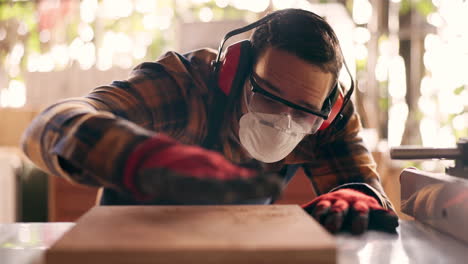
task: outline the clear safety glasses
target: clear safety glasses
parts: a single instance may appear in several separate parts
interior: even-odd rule
[[[295,134],[312,134],[316,133],[324,121],[327,117],[327,114],[300,106],[270,93],[259,86],[252,75],[250,77],[251,91],[250,95],[246,96],[248,110],[255,115],[256,115],[262,124],[279,130],[286,133]]]

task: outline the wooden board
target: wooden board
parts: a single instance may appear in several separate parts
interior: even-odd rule
[[[102,264],[131,263],[135,264],[146,263],[209,263],[266,263],[270,264],[281,263],[295,264],[300,263],[335,263],[336,253],[334,239],[316,222],[297,205],[249,205],[245,206],[105,206],[95,207],[78,220],[77,224],[46,252],[46,264],[70,264],[97,263]]]

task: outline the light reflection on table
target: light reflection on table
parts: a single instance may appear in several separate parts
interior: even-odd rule
[[[338,263],[343,264],[366,263],[393,264],[422,263],[465,263],[468,256],[468,245],[435,230],[430,227],[415,221],[400,221],[397,235],[393,235],[372,231],[358,237],[354,237],[349,235],[339,235],[337,241],[337,245],[339,252],[338,259]]]
[[[43,264],[43,255],[46,249],[48,248],[69,229],[74,226],[74,223],[16,223],[12,224],[0,224],[0,264]]]
[[[341,264],[368,263],[395,264],[420,263],[464,263],[468,253],[468,246],[454,239],[417,222],[411,221],[401,221],[397,236],[373,231],[360,236],[342,235],[337,236],[338,257],[337,262]],[[17,223],[13,224],[0,224],[0,264],[44,264],[43,257],[45,250],[51,246],[61,235],[74,226],[74,223]]]

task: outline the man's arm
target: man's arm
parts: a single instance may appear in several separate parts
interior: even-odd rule
[[[359,116],[354,110],[352,103],[350,102],[343,111],[343,118],[337,125],[317,134],[317,136],[300,145],[299,155],[308,157],[303,167],[306,174],[311,181],[318,196],[319,195],[335,190],[343,188],[352,188],[373,196],[381,203],[384,208],[393,210],[393,207],[383,190],[376,168],[376,164],[370,152],[364,144],[362,139],[359,134],[362,129]]]
[[[304,170],[314,187],[318,197],[302,207],[332,233],[344,230],[359,234],[368,229],[376,229],[394,232],[399,222],[391,203],[386,196],[380,183],[379,177],[376,171],[376,165],[370,153],[363,143],[362,138],[358,135],[361,128],[359,117],[354,111],[352,104],[348,104],[343,111],[343,119],[333,127],[321,132],[301,146],[299,153],[307,157],[304,161]]]
[[[198,73],[201,64],[191,66],[189,61],[174,53],[170,53],[156,63],[144,63],[134,69],[130,78],[126,81],[115,82],[108,86],[99,87],[85,97],[69,99],[58,103],[43,111],[32,123],[25,133],[22,142],[23,150],[34,163],[47,172],[83,184],[113,188],[131,194],[137,201],[141,197],[158,198],[165,193],[168,199],[189,201],[204,195],[216,202],[262,195],[264,190],[268,195],[279,192],[278,182],[264,182],[265,178],[271,178],[233,164],[218,153],[205,150],[194,145],[201,142],[206,132],[206,95],[207,89]],[[210,195],[202,193],[201,185],[210,186]],[[169,191],[184,190],[177,193]],[[252,187],[260,185],[257,189]]]
[[[190,63],[174,52],[168,52],[156,62],[142,63],[134,69],[127,80],[114,82],[110,85],[96,88],[91,93],[84,97],[67,99],[51,106],[42,112],[31,124],[23,135],[22,148],[27,156],[42,169],[52,174],[83,184],[116,188],[122,177],[125,161],[137,144],[154,136],[156,131],[187,141],[183,136],[178,136],[184,129],[191,134],[202,130],[195,125],[187,123],[189,108],[198,114],[203,115],[204,108],[200,94],[207,93],[202,78],[203,71],[189,72]],[[212,57],[213,55],[206,52],[199,57]],[[201,118],[191,118],[202,122]],[[196,61],[195,55],[191,60]]]
[[[122,174],[124,161],[130,150],[139,143],[151,137],[155,133],[145,129],[151,122],[151,117],[140,100],[136,98],[134,89],[129,82],[125,84],[130,86],[126,88],[115,85],[100,87],[85,97],[68,99],[52,105],[42,112],[31,124],[23,136],[22,147],[25,153],[37,166],[51,174],[63,177],[69,180],[83,184],[116,188]]]

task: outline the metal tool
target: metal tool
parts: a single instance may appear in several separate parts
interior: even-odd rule
[[[456,148],[426,148],[411,146],[404,146],[391,148],[390,155],[392,159],[402,159],[406,160],[413,159],[446,159],[455,160],[455,166],[446,168],[446,174],[458,177],[464,178],[468,178],[468,138],[460,138],[458,142]]]
[[[468,220],[468,138],[461,138],[457,143],[457,148],[426,148],[407,146],[392,148],[389,155],[394,159],[450,159],[455,160],[455,166],[451,167],[447,167],[445,173],[436,173],[410,168],[404,169],[400,175],[401,193],[401,211],[406,214],[413,216],[416,220],[427,224],[440,231],[450,235],[468,244],[468,229],[464,228]]]

